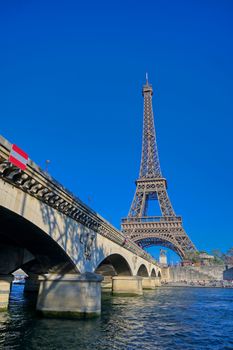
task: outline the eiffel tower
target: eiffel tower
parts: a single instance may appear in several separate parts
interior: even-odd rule
[[[181,216],[176,216],[167,192],[167,184],[166,179],[162,176],[158,154],[152,104],[152,99],[153,91],[152,86],[148,81],[148,75],[146,75],[146,83],[143,87],[142,93],[144,98],[143,136],[142,152],[139,179],[136,182],[136,191],[127,218],[122,219],[122,231],[134,241],[144,248],[149,246],[156,245],[168,247],[177,253],[182,259],[186,258],[189,253],[197,250],[183,228]],[[161,216],[147,216],[149,200],[157,200],[161,211]]]

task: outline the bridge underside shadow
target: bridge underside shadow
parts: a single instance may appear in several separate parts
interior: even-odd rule
[[[100,263],[95,272],[101,274],[105,276],[113,276],[117,275],[124,276],[131,276],[132,274],[130,267],[127,262],[126,259],[119,254],[113,254],[107,257]]]
[[[149,274],[147,270],[145,265],[143,264],[142,264],[139,269],[137,273],[138,276],[145,277],[149,277]]]
[[[154,267],[151,272],[151,277],[157,277]]]
[[[19,268],[22,268],[27,274],[64,273],[77,273],[79,272],[66,253],[54,240],[32,223],[6,208],[0,207],[0,274],[10,274]]]
[[[95,273],[102,275],[104,278],[102,282],[102,288],[112,290],[112,279],[116,276],[132,276],[132,272],[130,267],[126,259],[119,254],[111,254],[102,261],[97,268],[96,267]]]

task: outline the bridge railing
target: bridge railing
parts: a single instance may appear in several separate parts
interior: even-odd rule
[[[10,182],[12,184],[43,202],[96,232],[104,236],[114,242],[122,246],[126,249],[152,263],[157,264],[156,260],[149,254],[147,253],[135,243],[125,236],[122,232],[118,230],[97,213],[75,196],[58,182],[46,173],[37,165],[33,161],[29,160],[25,171],[21,171],[8,162],[9,155],[11,148],[11,144],[4,138],[0,134],[0,177],[4,178],[4,181]]]

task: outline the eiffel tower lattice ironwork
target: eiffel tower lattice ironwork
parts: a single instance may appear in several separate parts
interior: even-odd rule
[[[186,233],[182,225],[182,220],[181,216],[176,216],[168,195],[166,179],[162,176],[158,154],[152,106],[152,99],[153,91],[152,86],[148,82],[148,76],[146,76],[146,83],[143,87],[144,105],[143,128],[143,137],[142,152],[139,178],[136,182],[136,190],[129,213],[127,218],[122,219],[122,231],[129,237],[143,247],[147,247],[153,245],[165,246],[173,250],[183,259],[186,257],[188,252],[196,251],[196,248]],[[157,200],[159,204],[162,216],[148,216],[147,213],[149,200]]]

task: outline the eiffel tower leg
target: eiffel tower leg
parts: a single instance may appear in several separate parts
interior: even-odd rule
[[[163,216],[175,216],[174,210],[173,209],[169,198],[166,189],[164,185],[164,188],[158,190],[157,193],[159,203],[161,210]]]
[[[146,215],[147,207],[146,194],[144,193],[142,197],[142,199],[140,211],[139,216],[142,217]]]
[[[131,216],[135,217],[139,216],[139,215],[141,211],[143,197],[143,193],[139,192],[136,192],[134,196],[133,203],[132,201],[131,207],[129,212],[129,216]]]
[[[185,254],[191,251],[195,251],[196,249],[194,245],[188,236],[183,228],[182,228],[180,233],[176,239],[178,243],[182,248],[182,252],[183,250],[185,253]]]

